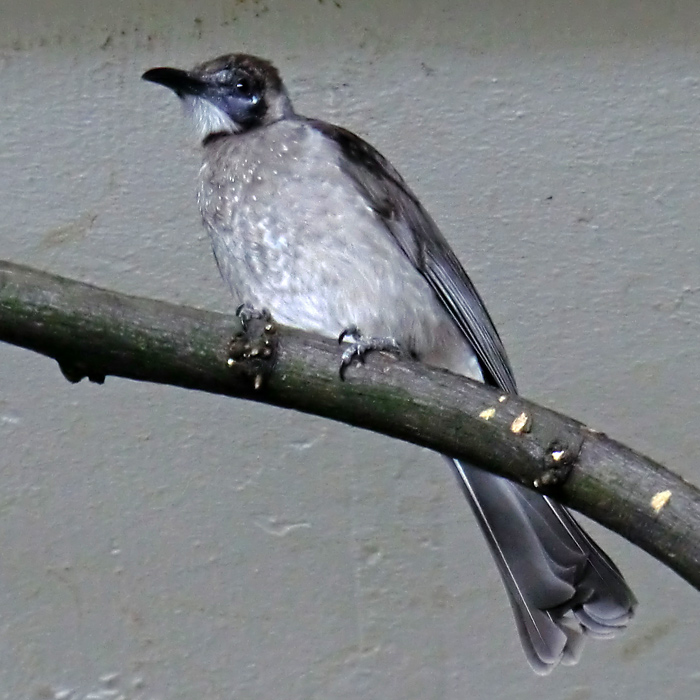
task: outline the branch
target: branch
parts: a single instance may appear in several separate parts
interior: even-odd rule
[[[344,383],[338,377],[340,351],[335,341],[262,322],[259,334],[241,336],[241,321],[236,317],[124,295],[6,262],[0,262],[0,339],[56,359],[67,378],[74,382],[85,376],[100,382],[107,375],[160,383],[258,401],[318,415],[392,436],[456,457],[550,495],[627,538],[670,567],[700,590],[700,491],[659,464],[572,419],[515,396],[506,396],[477,382],[417,363],[373,353],[363,368],[349,368]]]

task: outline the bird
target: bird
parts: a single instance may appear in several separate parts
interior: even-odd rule
[[[350,335],[357,355],[376,347],[396,346],[416,360],[493,385],[509,395],[518,393],[513,371],[500,337],[476,288],[440,230],[395,167],[369,143],[345,128],[298,114],[276,67],[268,60],[241,52],[210,59],[189,70],[161,67],[145,71],[143,79],[170,88],[180,99],[203,148],[203,162],[199,174],[197,200],[221,276],[237,302],[269,311],[276,322],[333,338]],[[457,459],[446,457],[487,541],[504,584],[527,660],[536,674],[547,675],[559,664],[570,665],[579,661],[585,637],[609,638],[622,631],[633,617],[637,600],[617,567],[581,527],[567,509],[550,498]]]

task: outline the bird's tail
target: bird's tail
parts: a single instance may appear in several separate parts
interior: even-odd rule
[[[545,497],[504,479],[456,460],[448,459],[486,537],[503,579],[515,616],[522,644],[531,665],[537,674],[546,675],[559,663],[571,665],[578,661],[585,635],[602,638],[613,636],[624,628],[632,616],[637,601],[616,566],[584,531],[565,508]]]

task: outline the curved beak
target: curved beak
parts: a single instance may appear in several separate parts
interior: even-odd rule
[[[207,89],[207,84],[201,80],[194,77],[186,71],[178,69],[166,67],[158,67],[146,71],[142,76],[143,79],[154,83],[160,84],[171,89],[180,97],[184,95],[200,95]]]

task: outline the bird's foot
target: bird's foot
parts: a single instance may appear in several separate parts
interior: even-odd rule
[[[236,310],[235,315],[238,316],[243,326],[244,331],[247,331],[250,322],[262,320],[272,321],[272,318],[269,312],[265,309],[260,310],[247,303],[241,303]]]
[[[240,363],[244,367],[245,373],[253,376],[255,390],[260,389],[264,379],[271,371],[274,365],[277,346],[276,332],[277,328],[268,310],[258,310],[248,304],[243,304],[235,311],[242,324],[242,331],[234,336],[229,343],[227,365],[233,367]]]
[[[389,352],[396,355],[403,355],[403,349],[397,340],[391,337],[381,337],[363,336],[356,326],[352,326],[342,331],[338,339],[339,344],[349,339],[351,343],[342,353],[339,371],[340,379],[344,381],[346,368],[356,359],[359,363],[364,363],[364,359],[367,353],[374,351],[380,351]]]

